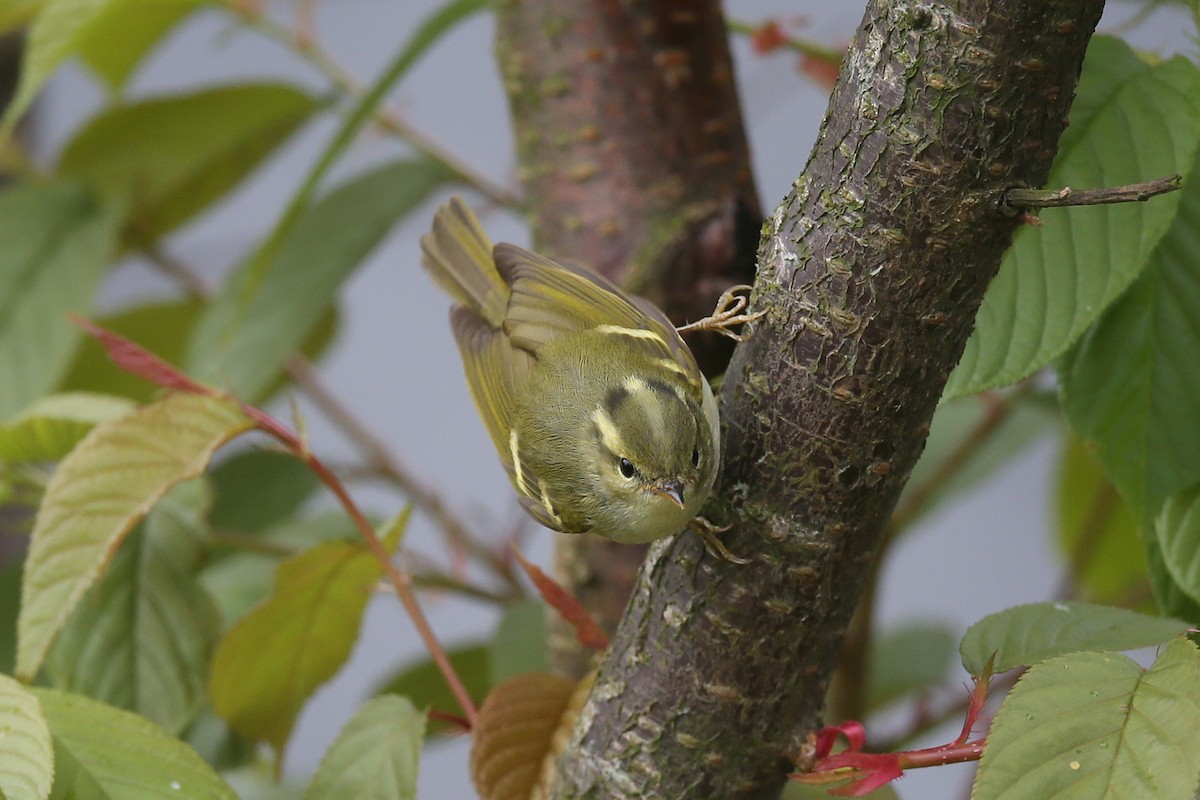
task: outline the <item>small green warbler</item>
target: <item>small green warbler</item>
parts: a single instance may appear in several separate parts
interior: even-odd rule
[[[694,518],[712,490],[720,465],[718,408],[710,387],[672,323],[651,303],[627,295],[603,277],[581,267],[560,264],[511,244],[492,245],[471,210],[457,196],[436,212],[431,231],[422,238],[423,264],[455,300],[450,319],[474,401],[525,510],[544,526],[566,533],[592,532],[619,542],[644,543],[672,534]]]

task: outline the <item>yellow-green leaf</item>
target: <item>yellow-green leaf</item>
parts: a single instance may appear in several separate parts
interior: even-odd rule
[[[211,500],[204,481],[194,480],[177,485],[153,509],[116,552],[100,581],[88,591],[50,650],[45,671],[53,685],[136,712],[177,736],[190,726],[205,703],[208,662],[216,642],[219,624],[214,604],[197,580],[202,546],[209,534],[204,515]]]
[[[0,423],[0,459],[11,461],[53,461],[64,457],[95,425],[125,416],[134,411],[135,405],[127,399],[97,394],[75,392],[46,396],[36,401],[23,412],[8,422]]]
[[[1175,800],[1194,797],[1200,768],[1200,652],[1185,638],[1171,640],[1150,670],[1143,671],[1131,658],[1111,653],[1075,653],[1037,664],[1024,675],[1002,706],[991,728],[972,796],[973,800],[1023,800],[1027,798]]]
[[[234,626],[219,644],[212,663],[210,693],[215,711],[244,736],[266,741],[281,753],[300,710],[313,691],[336,673],[352,650],[371,591],[383,574],[381,566],[367,547],[359,542],[326,542],[297,555],[280,566],[273,595]]]
[[[188,94],[155,98],[112,108],[92,118],[64,148],[57,167],[62,174],[78,178],[106,196],[129,200],[126,237],[136,244],[148,242],[178,226],[222,196],[261,163],[320,106],[318,102],[303,92],[286,84],[264,83],[207,88]]]
[[[37,697],[15,680],[0,673],[0,717],[3,734],[0,740],[0,796],[8,800],[45,800],[50,793],[54,770],[54,753],[49,731]]]
[[[181,21],[210,0],[114,0],[86,26],[78,40],[78,53],[85,63],[114,91],[118,91],[146,55]]]
[[[30,680],[38,671],[47,650],[85,592],[93,585],[127,533],[172,486],[201,474],[218,446],[254,425],[236,403],[220,398],[175,393],[124,418],[97,426],[61,464],[51,480],[38,513],[25,566],[18,630],[17,675]]]
[[[84,188],[70,181],[12,187],[0,192],[0,376],[0,418],[10,417],[56,386],[68,366],[82,334],[66,318],[66,312],[86,314],[115,247],[120,219],[119,209],[103,206]]]
[[[345,726],[324,757],[305,795],[305,800],[340,800],[345,797],[360,800],[415,800],[417,790],[417,772],[426,721],[424,713],[416,709],[407,698],[385,695],[368,701]]]
[[[233,791],[195,751],[144,718],[83,696],[52,689],[33,689],[40,701],[54,742],[56,756],[54,800],[239,800]]]

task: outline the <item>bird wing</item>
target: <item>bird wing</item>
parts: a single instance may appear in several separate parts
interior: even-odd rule
[[[547,342],[566,334],[597,329],[641,343],[652,358],[669,358],[699,391],[698,369],[694,358],[666,316],[650,302],[629,296],[605,278],[584,267],[559,263],[514,245],[501,243],[494,248],[495,264],[511,292],[504,327],[514,347],[535,354]]]

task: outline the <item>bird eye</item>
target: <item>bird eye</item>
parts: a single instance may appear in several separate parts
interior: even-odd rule
[[[699,466],[700,458],[700,454],[698,448],[694,448],[691,458],[691,463],[694,468]]]
[[[636,468],[630,460],[626,458],[621,458],[618,465],[621,473],[627,479],[633,478],[636,473]]]

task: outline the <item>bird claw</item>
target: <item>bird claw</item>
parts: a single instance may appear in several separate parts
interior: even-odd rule
[[[730,530],[733,525],[718,526],[703,517],[696,517],[689,523],[688,527],[701,538],[708,553],[714,558],[722,559],[728,562],[741,565],[748,564],[751,560],[736,556],[723,544],[716,534]]]
[[[748,292],[753,288],[745,284],[740,284],[731,287],[722,293],[711,315],[695,322],[678,327],[677,331],[682,334],[700,331],[713,331],[739,342],[744,341],[746,335],[730,329],[757,320],[765,315],[766,311],[745,312],[749,302],[749,297],[737,293],[744,291]]]

